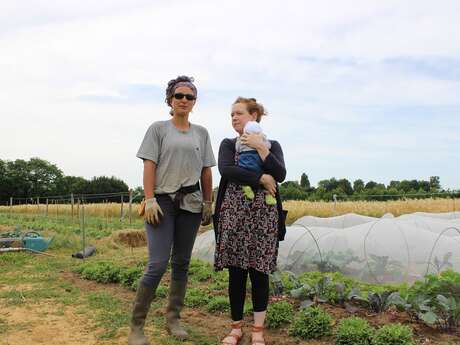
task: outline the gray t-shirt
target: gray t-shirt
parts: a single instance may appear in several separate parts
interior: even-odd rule
[[[152,124],[147,131],[136,156],[144,160],[150,160],[156,163],[156,170],[154,194],[169,193],[173,198],[175,193],[179,188],[196,184],[200,179],[203,167],[211,167],[216,165],[209,135],[207,131],[204,127],[190,123],[189,130],[185,131],[180,130],[175,127],[171,120],[159,121]],[[192,212],[199,213],[202,209],[202,196],[201,191],[196,191],[185,196],[179,208]]]

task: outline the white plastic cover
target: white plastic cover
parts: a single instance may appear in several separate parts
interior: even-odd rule
[[[278,261],[278,269],[291,271],[297,274],[307,271],[339,271],[348,276],[375,283],[410,282],[420,279],[427,273],[437,273],[446,269],[452,269],[460,273],[460,212],[452,212],[429,217],[430,213],[417,213],[395,217],[375,218],[349,214],[337,217],[323,218],[309,216],[301,218],[288,227],[285,241],[280,242]],[[212,262],[214,253],[214,231],[211,230],[198,236],[194,248],[193,255],[207,261]]]

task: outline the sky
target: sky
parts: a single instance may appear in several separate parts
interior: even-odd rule
[[[289,180],[298,180],[304,171],[313,185],[330,177],[371,180],[388,184],[390,180],[440,178],[443,188],[460,189],[460,38],[460,1],[391,0],[281,1],[234,1],[60,0],[8,0],[0,2],[0,160],[12,160],[39,157],[57,165],[65,174],[90,178],[101,175],[121,177],[132,188],[142,184],[142,163],[135,155],[149,124],[170,118],[164,99],[165,88],[169,80],[183,74],[195,77],[199,97],[189,120],[208,128],[216,158],[221,139],[236,136],[231,126],[230,115],[231,103],[239,96],[257,98],[270,113],[260,122],[268,138],[278,140],[283,148]],[[218,184],[219,172],[214,168],[214,185]]]

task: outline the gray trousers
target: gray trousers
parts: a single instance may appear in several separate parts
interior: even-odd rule
[[[169,260],[171,259],[171,279],[179,281],[187,281],[189,265],[192,251],[195,240],[201,221],[201,213],[194,213],[180,209],[175,209],[171,198],[167,195],[159,195],[156,198],[164,214],[163,218],[159,225],[155,226],[145,222],[145,228],[147,236],[148,254],[148,263],[143,276],[140,281],[143,285],[151,287],[157,287],[167,268]]]

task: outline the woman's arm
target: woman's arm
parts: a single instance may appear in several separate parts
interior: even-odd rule
[[[203,201],[212,201],[212,172],[210,167],[205,167],[202,169],[201,176],[201,187],[202,189]]]
[[[263,166],[264,172],[272,176],[279,183],[283,182],[286,176],[286,171],[283,152],[280,144],[276,140],[271,142],[272,145],[270,151],[263,161]]]
[[[149,199],[154,197],[154,192],[156,167],[156,163],[150,160],[145,159],[147,160],[144,160],[143,181],[145,199]]]
[[[255,189],[259,189],[260,179],[263,174],[254,172],[240,167],[235,164],[235,144],[234,140],[228,139],[224,139],[221,143],[219,150],[218,163],[219,172],[223,178],[241,185],[248,185]]]
[[[264,139],[263,135],[257,134],[243,134],[241,137],[241,142],[246,145],[255,149],[258,153],[263,162],[264,173],[271,175],[278,182],[283,182],[286,176],[286,172],[283,153],[280,144],[276,141],[271,141],[271,146],[270,150],[268,149]]]

